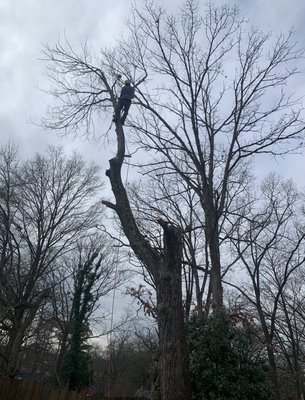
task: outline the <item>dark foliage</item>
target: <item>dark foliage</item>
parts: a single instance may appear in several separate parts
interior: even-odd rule
[[[189,324],[189,334],[190,360],[193,390],[194,390],[194,399],[199,400],[234,400],[262,400],[270,398],[270,392],[267,381],[267,369],[264,361],[254,350],[254,336],[250,328],[232,326],[224,313],[220,315],[212,317],[193,317]]]
[[[84,264],[79,266],[76,276],[75,287],[71,319],[71,335],[69,348],[65,355],[60,369],[60,373],[62,381],[67,384],[69,389],[74,390],[78,390],[84,386],[88,386],[90,374],[90,370],[88,354],[88,346],[86,342],[89,327],[88,325],[87,316],[90,312],[92,305],[93,298],[92,291],[95,282],[99,277],[99,271],[101,264],[101,257],[96,252]]]

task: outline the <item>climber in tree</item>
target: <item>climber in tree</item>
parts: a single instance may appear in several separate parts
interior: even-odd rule
[[[119,121],[122,110],[124,112],[123,113],[121,117],[121,123],[123,126],[127,117],[128,113],[131,103],[131,101],[134,96],[134,87],[130,85],[132,84],[130,80],[126,80],[122,89],[121,92],[115,112],[113,120],[113,122]]]

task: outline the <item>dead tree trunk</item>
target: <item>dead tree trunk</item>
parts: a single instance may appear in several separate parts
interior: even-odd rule
[[[164,231],[164,256],[154,249],[139,230],[130,207],[128,197],[121,178],[121,169],[125,154],[125,141],[123,129],[121,123],[117,121],[116,128],[118,146],[116,156],[110,160],[110,167],[106,172],[111,184],[116,203],[104,201],[105,205],[114,210],[118,216],[125,234],[132,248],[136,255],[146,267],[154,278],[157,293],[158,309],[158,320],[160,347],[160,372],[161,394],[162,400],[191,400],[191,392],[189,380],[189,371],[188,356],[182,298],[181,279],[182,263],[182,233],[179,228],[168,225],[163,221],[158,220]]]
[[[159,333],[160,358],[161,382],[161,395],[162,399],[171,400],[178,400],[191,399],[191,391],[189,381],[189,371],[188,352],[186,338],[186,329],[184,321],[184,316],[182,298],[182,280],[181,276],[182,264],[182,230],[160,219],[158,221],[162,227],[164,232],[164,254],[163,261],[160,266],[160,270],[158,280],[156,284],[157,294],[157,313]]]

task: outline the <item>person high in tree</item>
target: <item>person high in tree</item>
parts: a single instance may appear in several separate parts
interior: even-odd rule
[[[131,81],[129,80],[125,80],[124,85],[121,91],[120,98],[119,96],[118,102],[113,119],[113,122],[117,122],[120,119],[121,124],[124,125],[126,119],[128,114],[132,99],[134,96],[134,92],[135,90],[133,86],[131,86]],[[122,113],[123,111],[122,116],[121,115],[121,111]]]

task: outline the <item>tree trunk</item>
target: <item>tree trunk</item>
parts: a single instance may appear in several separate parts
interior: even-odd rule
[[[64,356],[67,351],[68,345],[68,331],[66,327],[62,329],[62,337],[60,341],[59,350],[59,351],[56,362],[56,366],[55,368],[57,380],[59,384],[62,384],[60,376],[60,368],[62,364]]]
[[[215,229],[213,233],[210,238],[209,246],[211,263],[210,278],[210,285],[212,297],[212,309],[215,313],[223,311],[223,295],[222,282],[221,271],[220,254],[219,247],[218,230]]]
[[[4,376],[15,377],[18,371],[17,368],[18,359],[20,355],[20,351],[22,347],[23,340],[27,330],[31,324],[35,316],[41,302],[45,295],[43,294],[36,304],[32,304],[30,308],[26,306],[21,304],[15,307],[15,314],[13,320],[13,325],[11,330],[9,334],[9,340],[4,353],[6,364],[4,368],[3,374]]]
[[[12,334],[12,335],[8,344],[7,353],[8,356],[6,369],[5,372],[5,376],[7,376],[11,378],[15,377],[18,371],[17,370],[17,366],[18,358],[20,354],[20,350],[22,345],[24,333],[20,330]]]
[[[272,344],[271,342],[266,342],[267,347],[267,351],[269,364],[271,371],[271,376],[274,393],[274,396],[276,400],[280,400],[281,398],[278,381],[276,362]]]
[[[264,334],[264,338],[267,351],[269,366],[270,367],[271,379],[274,393],[274,397],[276,400],[280,400],[281,398],[278,381],[278,378],[276,362],[275,356],[273,348],[273,338],[268,329],[267,323],[266,323],[263,311],[261,307],[259,307],[258,310],[259,315],[262,328]],[[256,296],[259,297],[259,292],[257,292]]]
[[[21,310],[16,310],[15,316],[15,320],[11,330],[9,334],[9,338],[8,343],[5,349],[5,358],[6,362],[3,371],[3,376],[14,378],[17,373],[17,364],[26,328],[25,324],[23,322],[23,317],[24,311],[20,309]]]
[[[121,169],[125,155],[125,140],[122,125],[116,121],[117,141],[118,145],[116,157],[110,159],[110,167],[106,174],[110,180],[112,189],[116,201],[115,205],[107,201],[102,202],[117,213],[126,236],[135,254],[146,267],[154,278],[157,289],[159,334],[160,338],[160,360],[161,394],[162,400],[191,400],[191,393],[189,379],[186,336],[182,300],[181,278],[182,268],[182,232],[177,228],[170,226],[164,225],[164,258],[160,255],[156,249],[152,247],[145,237],[139,230],[132,212],[127,194],[121,179]],[[164,221],[158,221],[161,225]]]
[[[164,232],[164,259],[160,266],[160,270],[159,277],[156,283],[157,294],[159,339],[160,353],[160,370],[161,398],[165,400],[187,400],[192,398],[191,390],[189,380],[189,366],[188,355],[182,298],[182,280],[181,276],[182,266],[182,233],[180,229],[159,220]]]
[[[223,312],[223,291],[222,286],[221,265],[219,243],[219,234],[217,212],[213,204],[212,194],[211,196],[205,196],[205,198],[202,202],[205,212],[206,234],[206,239],[208,243],[208,250],[209,248],[211,266],[210,273],[210,288],[212,307],[212,313]]]

